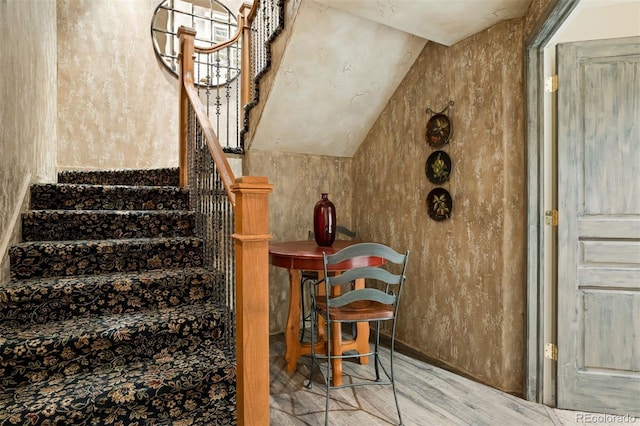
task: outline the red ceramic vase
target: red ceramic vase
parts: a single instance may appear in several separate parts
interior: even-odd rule
[[[335,239],[336,231],[336,213],[334,204],[328,199],[328,193],[321,193],[321,199],[316,204],[314,208],[314,237],[318,246],[331,247]]]

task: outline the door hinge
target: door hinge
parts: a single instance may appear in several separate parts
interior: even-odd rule
[[[558,357],[558,349],[556,345],[552,343],[546,343],[544,349],[544,355],[545,359],[550,359],[556,361],[557,361]]]
[[[549,77],[545,78],[544,89],[546,93],[552,93],[557,91],[558,89],[558,75],[554,75]]]
[[[558,226],[558,211],[556,210],[548,210],[546,211],[545,212],[545,225],[554,226]]]

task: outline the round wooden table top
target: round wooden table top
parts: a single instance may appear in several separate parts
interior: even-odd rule
[[[346,240],[336,240],[331,247],[322,247],[318,246],[315,240],[302,240],[298,241],[272,242],[269,245],[270,263],[275,266],[290,269],[316,271],[323,271],[323,253],[333,254],[348,246],[358,243],[358,241]],[[332,265],[328,270],[337,271],[343,271],[359,267],[372,266],[379,266],[384,264],[384,260],[376,256],[369,257],[363,256],[336,265]]]

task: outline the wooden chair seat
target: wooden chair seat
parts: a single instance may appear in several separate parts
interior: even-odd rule
[[[332,321],[355,322],[359,321],[382,320],[394,318],[394,307],[391,305],[368,300],[360,300],[341,307],[332,307],[329,311],[329,317]],[[325,317],[327,312],[325,301],[319,300],[316,302],[318,311]]]

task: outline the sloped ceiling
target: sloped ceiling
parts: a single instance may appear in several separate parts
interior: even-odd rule
[[[355,0],[316,0],[322,3],[343,10],[370,20],[425,39],[449,46],[456,43],[501,21],[523,16],[529,6],[531,0]]]
[[[250,149],[347,157],[353,156],[375,121],[429,39],[449,46],[502,20],[523,16],[532,0],[301,0],[296,17],[286,16],[286,25],[293,25],[290,38],[275,77],[272,89],[266,100],[263,112],[256,126]]]

